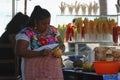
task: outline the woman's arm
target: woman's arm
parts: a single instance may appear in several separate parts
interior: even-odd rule
[[[18,40],[16,44],[16,48],[15,51],[19,56],[24,57],[30,58],[35,57],[45,56],[49,54],[51,52],[49,50],[37,51],[35,51],[27,50],[29,43],[28,41],[24,40]]]

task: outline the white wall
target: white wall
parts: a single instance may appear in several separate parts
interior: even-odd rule
[[[30,0],[26,1],[28,2],[27,6],[28,4],[27,10],[27,14],[30,15],[35,5],[40,5],[40,6],[49,10],[52,16],[51,20],[51,24],[55,25],[56,27],[57,25],[57,21],[56,23],[57,16],[55,15],[60,15],[60,11],[59,7],[61,3],[61,1],[62,1],[68,4],[72,4],[70,3],[74,4],[75,2],[76,1],[80,2],[81,4],[84,3],[89,4],[90,2],[94,3],[94,1],[97,1],[95,2],[99,3],[99,0]],[[108,5],[108,14],[112,15],[115,14],[116,14],[116,9],[115,5],[117,2],[117,0],[112,1],[114,0],[109,0],[107,1]],[[18,10],[22,9],[21,8],[21,6],[20,5],[24,6],[22,5],[24,4],[20,4],[23,2],[23,0],[19,0],[18,3],[18,7],[19,9]],[[66,10],[65,14],[68,15],[69,13],[68,12],[68,8],[66,8]],[[99,12],[98,13],[99,15]]]
[[[28,2],[27,6],[28,4],[27,10],[27,14],[30,15],[35,5],[39,5],[44,8],[45,8],[50,11],[50,12],[52,16],[51,20],[51,24],[57,26],[57,23],[59,23],[55,21],[57,21],[57,16],[55,15],[60,15],[60,11],[59,7],[61,2],[62,1],[69,4],[73,3],[74,5],[75,1],[77,1],[81,3],[85,3],[89,4],[90,2],[94,2],[94,1],[98,2],[100,0],[29,0],[26,2]],[[0,19],[0,35],[3,33],[5,28],[7,24],[11,18],[10,15],[13,15],[8,12],[13,10],[11,10],[11,3],[12,5],[11,1],[13,0],[0,0],[0,17],[3,19]],[[115,5],[117,2],[117,0],[108,0],[108,14],[116,14],[116,9]],[[23,13],[24,11],[24,0],[16,0],[16,10],[15,8],[16,12],[22,11]],[[67,8],[65,14],[68,15],[69,13],[68,14],[68,10]],[[63,21],[67,19],[62,19]],[[9,17],[8,15],[9,13]],[[6,8],[8,9],[5,9]]]

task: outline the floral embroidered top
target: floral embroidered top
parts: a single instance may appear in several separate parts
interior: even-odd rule
[[[58,33],[57,28],[53,27],[55,26],[50,26],[48,30],[47,35],[39,35],[38,33],[34,32],[32,28],[27,27],[20,31],[20,33],[25,33],[30,39],[31,50],[38,48],[45,45],[53,44],[58,43],[57,38],[56,37]]]

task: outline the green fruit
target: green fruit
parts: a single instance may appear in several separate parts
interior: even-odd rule
[[[83,70],[89,70],[90,72],[92,65],[90,62],[85,62],[83,65]]]

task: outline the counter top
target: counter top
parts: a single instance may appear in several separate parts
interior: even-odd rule
[[[85,74],[96,75],[100,75],[98,74],[97,74],[94,72],[87,71],[89,72],[85,71],[79,70],[70,69],[72,70],[64,70],[62,71],[72,72]]]
[[[103,79],[102,75],[99,75],[94,72],[85,72],[81,70],[76,70],[72,69],[70,70],[71,69],[64,70],[66,69],[63,70],[64,80],[103,80]]]
[[[94,72],[92,72],[88,71],[88,72],[80,70],[70,69],[63,69],[64,79],[65,80],[104,80],[103,77],[103,75],[97,74]],[[120,73],[118,73],[118,80],[120,80]]]

